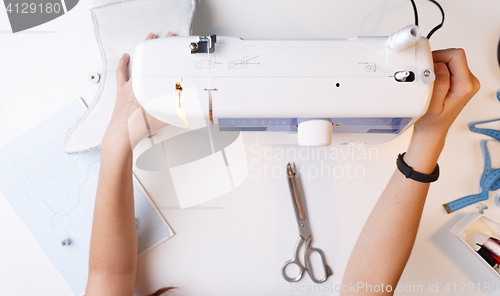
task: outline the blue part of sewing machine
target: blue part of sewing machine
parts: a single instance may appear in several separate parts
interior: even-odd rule
[[[334,133],[382,133],[399,134],[407,125],[411,120],[411,118],[330,118],[322,120],[332,121]],[[303,120],[308,119],[292,118],[218,118],[220,131],[228,131],[238,129],[242,131],[253,131],[258,132],[262,131],[275,132],[297,132],[298,124]]]

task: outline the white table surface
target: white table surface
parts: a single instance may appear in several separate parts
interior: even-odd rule
[[[240,187],[225,195],[194,209],[180,210],[168,173],[137,172],[139,178],[176,233],[174,237],[139,259],[137,290],[149,292],[166,285],[176,285],[187,295],[311,295],[315,294],[336,295],[335,286],[340,284],[351,251],[372,208],[395,167],[396,154],[406,150],[411,134],[410,130],[392,142],[372,147],[371,159],[362,159],[361,151],[331,146],[339,159],[297,158],[286,154],[286,147],[296,151],[299,147],[268,146],[256,145],[255,134],[249,133],[244,136],[250,170],[249,178]],[[425,293],[403,292],[396,295],[425,295],[429,285],[439,283],[440,295],[483,295],[483,292],[453,292],[453,284],[485,282],[500,284],[499,278],[492,275],[447,230],[468,212],[475,210],[473,206],[450,215],[445,213],[441,204],[466,195],[479,192],[478,182],[483,168],[483,156],[478,142],[486,137],[468,132],[467,125],[470,121],[499,118],[500,104],[494,96],[500,84],[500,70],[495,56],[500,30],[500,2],[493,0],[474,1],[458,0],[440,0],[446,12],[446,25],[431,38],[432,48],[461,47],[466,49],[470,67],[482,84],[481,90],[463,111],[451,129],[439,163],[441,168],[441,179],[431,187],[414,249],[400,283],[404,286],[422,285]],[[0,9],[0,146],[4,145],[76,98],[81,96],[90,103],[98,86],[86,82],[87,73],[101,70],[101,62],[90,18],[91,1],[83,0],[67,15],[22,33],[11,34],[6,12]],[[408,0],[332,1],[281,0],[277,1],[254,0],[250,1],[211,0],[199,2],[193,26],[193,34],[237,35],[244,38],[341,38],[362,35],[388,35],[413,21],[413,12]],[[72,295],[71,291],[6,199],[0,193],[0,295]],[[316,285],[306,276],[299,283],[291,285],[280,276],[282,263],[290,258],[298,235],[285,176],[264,176],[264,166],[282,168],[293,159],[302,167],[341,166],[346,171],[343,177],[313,176],[302,178],[314,244],[323,250],[335,274],[323,285]],[[427,33],[440,19],[439,10],[427,1],[417,0],[422,31]],[[490,207],[485,214],[500,220],[500,210],[493,201],[496,191],[485,204]],[[493,167],[500,167],[499,146],[491,145]],[[347,166],[366,172],[361,176],[347,175]],[[444,291],[445,283],[451,283],[451,292]],[[279,154],[284,147],[285,157]]]

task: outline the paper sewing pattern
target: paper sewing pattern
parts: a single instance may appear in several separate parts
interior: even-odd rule
[[[80,101],[75,101],[53,116],[0,150],[0,191],[16,211],[57,269],[76,295],[83,294],[87,283],[90,238],[94,206],[101,156],[100,151],[93,151],[85,154],[69,155],[64,153],[65,132],[85,111]],[[137,180],[134,178],[135,211],[137,219],[138,249],[141,255],[172,236],[173,232]],[[63,247],[62,241],[69,238],[72,244]]]

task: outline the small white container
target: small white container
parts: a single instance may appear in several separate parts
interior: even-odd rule
[[[466,245],[469,250],[492,272],[496,275],[495,276],[500,278],[500,274],[485,261],[476,251],[478,248],[477,243],[482,244],[484,243],[485,239],[476,233],[486,234],[485,235],[497,238],[500,238],[500,222],[497,221],[483,214],[473,212],[468,214],[453,226],[450,230],[451,233],[457,236],[462,243]]]

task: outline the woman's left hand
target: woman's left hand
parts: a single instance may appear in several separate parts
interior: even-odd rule
[[[129,120],[132,114],[143,107],[141,107],[134,94],[132,86],[132,79],[127,78],[127,66],[130,60],[130,56],[125,53],[119,61],[116,72],[117,90],[117,94],[113,113],[109,124],[102,141],[101,148],[104,151],[112,150],[114,152],[122,151],[131,153],[137,143],[131,143],[131,139],[129,133]],[[150,122],[150,124],[159,127],[166,126],[166,124],[156,120],[158,122]],[[147,36],[146,40],[156,39],[156,36],[152,32]],[[169,32],[166,37],[175,35],[171,32]],[[153,117],[149,116],[150,120]]]

